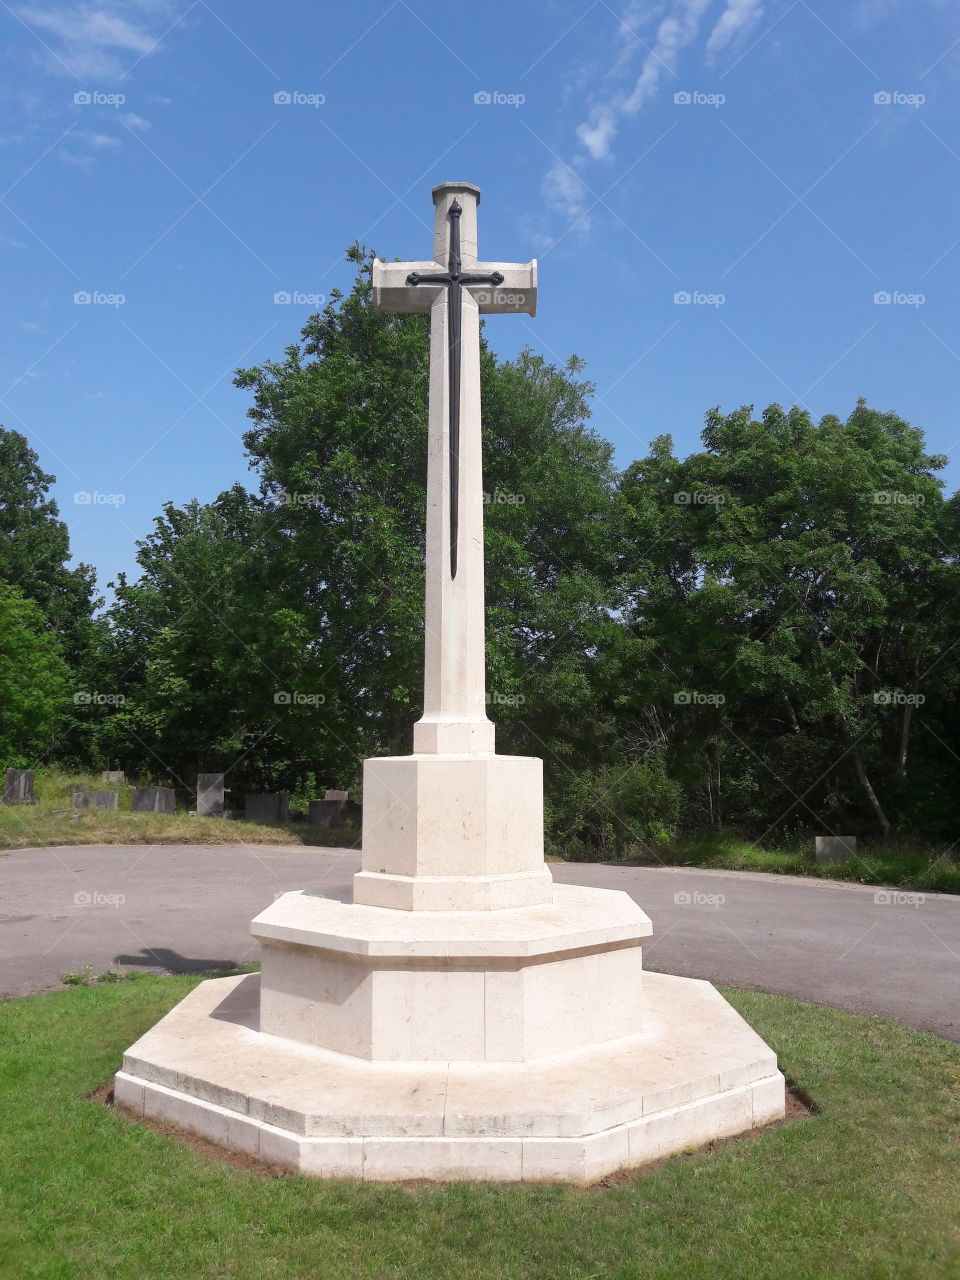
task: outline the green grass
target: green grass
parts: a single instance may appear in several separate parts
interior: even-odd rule
[[[401,1186],[265,1177],[208,1158],[86,1098],[118,1067],[123,1050],[194,986],[196,978],[142,978],[111,985],[79,987],[0,1005],[0,1205],[0,1275],[21,1280],[203,1280],[295,1280],[299,1277],[332,1280],[666,1280],[891,1280],[896,1277],[954,1280],[960,1273],[960,1046],[904,1030],[896,1025],[754,992],[732,991],[729,997],[778,1052],[785,1070],[811,1093],[821,1112],[711,1151],[677,1157],[630,1181],[585,1191],[558,1185],[465,1184]]]
[[[358,828],[336,830],[312,826],[306,823],[260,824],[224,819],[191,816],[186,811],[170,815],[131,812],[131,794],[137,782],[115,785],[104,782],[96,774],[67,774],[55,768],[36,772],[35,793],[38,803],[30,806],[0,806],[0,849],[9,849],[66,845],[159,844],[283,844],[337,847],[359,846]],[[118,790],[118,811],[75,810],[67,785],[78,782],[87,790]]]
[[[960,893],[960,865],[956,853],[905,840],[878,841],[858,840],[858,856],[847,863],[821,864],[816,862],[813,835],[795,839],[779,850],[766,848],[732,834],[710,833],[705,835],[681,837],[654,847],[630,846],[625,861],[635,865],[662,865],[750,871],[807,876],[918,890]]]

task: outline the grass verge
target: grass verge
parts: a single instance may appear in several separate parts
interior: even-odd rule
[[[710,833],[706,835],[682,837],[654,847],[631,846],[625,861],[633,865],[662,865],[765,872],[897,887],[912,890],[960,894],[960,864],[954,852],[926,847],[907,841],[858,841],[858,856],[845,863],[820,864],[815,860],[813,836],[809,836],[778,849],[764,848],[735,835]]]
[[[359,828],[329,829],[302,823],[268,824],[195,816],[183,811],[170,815],[132,812],[129,803],[135,783],[107,784],[94,775],[67,774],[51,769],[37,772],[35,787],[37,804],[26,806],[0,806],[0,850],[65,845],[189,844],[280,844],[359,848]],[[89,790],[117,790],[118,810],[75,810],[69,787],[73,783]]]
[[[233,1280],[374,1280],[675,1280],[883,1280],[888,1277],[954,1280],[960,1272],[960,1046],[905,1030],[889,1022],[829,1010],[762,993],[737,991],[726,994],[779,1053],[783,1068],[815,1098],[821,1113],[707,1152],[673,1158],[640,1177],[587,1191],[547,1184],[382,1185],[259,1176],[215,1160],[85,1099],[116,1070],[123,1050],[196,984],[197,978],[140,978],[115,984],[75,988],[0,1005],[0,1083],[4,1120],[0,1135],[0,1275],[27,1280],[172,1280],[229,1277]]]

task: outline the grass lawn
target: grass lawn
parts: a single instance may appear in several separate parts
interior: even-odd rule
[[[342,847],[359,846],[359,829],[338,830],[313,826],[306,823],[259,824],[243,821],[191,816],[186,811],[168,815],[130,812],[130,798],[135,784],[108,784],[95,775],[65,774],[58,770],[37,770],[35,788],[38,804],[27,806],[0,806],[0,849],[26,848],[63,845],[164,844],[280,844]],[[68,787],[70,783],[80,783],[87,790],[118,790],[118,809],[114,811],[92,810],[75,811]]]
[[[681,837],[653,848],[632,847],[627,861],[634,865],[690,866],[717,869],[744,870],[815,877],[905,888],[914,890],[960,894],[960,859],[955,851],[934,849],[908,841],[858,841],[858,856],[844,864],[820,864],[815,861],[813,836],[790,842],[785,848],[769,849],[733,835],[719,833],[695,837]]]
[[[0,1275],[21,1280],[104,1280],[108,1278],[280,1280],[312,1279],[563,1280],[754,1280],[950,1278],[960,1274],[960,1046],[902,1029],[889,1022],[813,1007],[763,993],[735,991],[729,997],[778,1052],[785,1071],[811,1094],[821,1112],[709,1152],[673,1158],[640,1177],[587,1190],[544,1184],[378,1185],[265,1176],[210,1159],[86,1098],[118,1068],[122,1051],[194,985],[197,978],[141,978],[107,986],[80,987],[0,1005],[0,1205]]]

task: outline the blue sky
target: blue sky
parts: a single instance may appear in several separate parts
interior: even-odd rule
[[[900,0],[688,0],[429,5],[424,0],[272,5],[176,0],[0,3],[3,27],[0,236],[6,282],[0,379],[0,423],[26,433],[55,485],[76,558],[95,564],[102,588],[120,570],[135,571],[135,547],[166,500],[209,499],[238,478],[251,483],[241,441],[249,399],[231,385],[232,370],[280,355],[313,309],[308,300],[276,304],[274,294],[324,295],[353,278],[341,251],[358,237],[385,257],[423,258],[429,252],[432,184],[461,178],[481,185],[480,250],[487,259],[540,260],[539,316],[491,317],[486,335],[504,357],[528,344],[557,361],[578,353],[598,387],[594,423],[626,465],[659,433],[672,432],[681,453],[696,448],[705,409],[777,401],[846,416],[860,395],[924,428],[931,449],[949,455],[948,485],[960,484],[956,387],[960,373],[960,145],[956,108],[960,69],[960,25],[954,4]]]

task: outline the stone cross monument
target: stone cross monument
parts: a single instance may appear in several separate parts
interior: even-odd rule
[[[476,220],[479,189],[465,182],[435,187],[436,226],[433,261],[373,264],[374,305],[382,311],[429,312],[431,329],[424,713],[414,730],[413,755],[364,762],[362,865],[348,903],[309,889],[281,894],[250,925],[261,946],[262,973],[204,982],[127,1052],[114,1086],[117,1105],[306,1174],[376,1179],[431,1178],[562,1179],[583,1182],[783,1116],[785,1086],[772,1052],[709,983],[643,972],[642,947],[653,926],[625,892],[554,883],[543,857],[542,761],[496,754],[484,693],[483,543],[480,426],[479,315],[536,308],[536,265],[478,262]]]
[[[468,183],[447,183],[434,188],[435,222],[434,261],[373,263],[374,306],[376,310],[430,315],[429,451],[427,497],[424,715],[414,729],[414,751],[428,753],[494,752],[494,727],[486,715],[484,671],[484,596],[479,319],[480,314],[519,312],[536,313],[536,261],[526,264],[479,262],[477,258],[477,209],[480,189]]]

